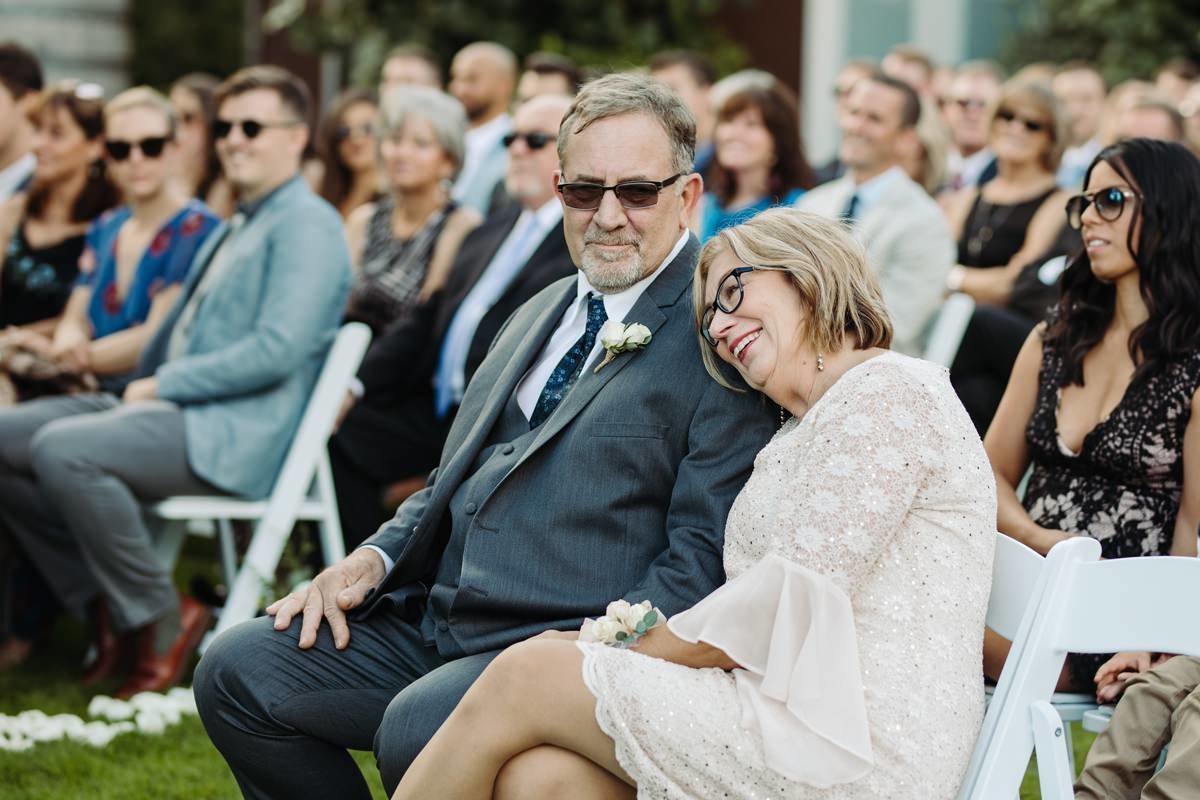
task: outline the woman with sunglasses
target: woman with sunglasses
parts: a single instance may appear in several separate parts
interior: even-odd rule
[[[188,195],[202,201],[220,217],[228,219],[235,211],[235,192],[227,180],[223,177],[213,142],[212,127],[215,117],[213,94],[220,81],[214,76],[204,73],[188,73],[175,81],[170,88],[169,97],[175,116],[175,142],[177,154],[174,160],[174,173]]]
[[[985,443],[998,482],[998,529],[1044,554],[1065,537],[1084,535],[1099,539],[1105,559],[1160,555],[1196,555],[1200,505],[1200,313],[1200,236],[1195,225],[1200,216],[1200,161],[1180,144],[1137,138],[1104,148],[1089,167],[1084,193],[1071,198],[1066,214],[1072,227],[1079,228],[1086,248],[1063,273],[1061,296],[1049,323],[1038,326],[1025,342]],[[1088,690],[1104,655],[1071,655],[1059,686]],[[1007,643],[989,635],[988,673],[997,676],[1007,650]],[[1015,490],[1029,466],[1033,468],[1023,498]]]
[[[942,370],[888,350],[892,326],[862,249],[838,222],[790,209],[774,209],[716,236],[701,252],[693,287],[701,351],[713,378],[727,387],[730,368],[790,417],[762,452],[728,516],[723,555],[728,583],[681,615],[611,648],[578,633],[550,632],[510,648],[492,662],[406,773],[394,798],[604,797],[951,800],[958,788],[983,717],[984,695],[979,656],[994,546],[994,491],[986,456]],[[611,641],[612,619],[584,626],[584,632]]]
[[[457,100],[434,88],[402,86],[389,90],[381,99],[377,140],[386,192],[378,202],[365,204],[351,213],[346,223],[347,236],[358,277],[351,289],[346,318],[368,324],[376,333],[432,295],[444,281],[463,238],[482,221],[475,211],[458,205],[449,195],[452,184],[462,165],[467,117]]]
[[[948,200],[948,221],[958,243],[958,263],[948,275],[947,290],[966,293],[980,303],[1001,304],[1006,301],[1021,267],[1048,250],[1062,228],[1061,208],[1067,196],[1056,187],[1056,171],[1065,141],[1065,124],[1054,95],[1044,86],[1010,81],[1003,88],[991,116],[988,145],[996,157],[997,176],[979,188],[967,188]]]
[[[703,243],[724,229],[745,222],[768,208],[793,205],[813,183],[813,173],[805,158],[798,127],[799,112],[794,98],[786,87],[776,82],[768,87],[752,86],[738,90],[723,99],[717,111],[717,121],[714,130],[714,164],[709,171],[709,188],[699,207],[695,232]]]
[[[316,189],[323,198],[337,209],[344,219],[360,206],[377,200],[380,194],[380,173],[377,160],[378,150],[375,133],[378,108],[372,94],[366,91],[353,89],[345,92],[338,98],[319,124],[316,136],[316,152],[322,164],[320,179]]]
[[[147,87],[135,87],[116,96],[102,110],[108,171],[127,204],[103,214],[88,228],[84,250],[78,261],[80,273],[58,324],[50,335],[28,333],[21,348],[36,359],[38,375],[9,375],[22,402],[17,408],[0,410],[0,414],[39,415],[42,401],[35,399],[60,392],[103,389],[119,393],[145,345],[174,304],[199,246],[219,221],[200,201],[189,199],[172,176],[172,159],[177,155],[173,141],[173,114],[167,98]],[[13,635],[0,647],[0,667],[21,663],[49,624],[57,601],[36,575],[19,573],[28,611],[14,627]],[[111,636],[106,611],[94,607],[92,621],[99,637]]]

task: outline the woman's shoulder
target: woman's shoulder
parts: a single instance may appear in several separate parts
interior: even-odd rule
[[[443,234],[460,237],[464,236],[483,222],[483,216],[477,211],[469,207],[455,204],[450,207],[447,213],[443,229]]]
[[[178,230],[181,235],[186,237],[206,234],[219,225],[221,221],[220,217],[202,201],[193,198],[188,201],[176,214],[167,226]]]

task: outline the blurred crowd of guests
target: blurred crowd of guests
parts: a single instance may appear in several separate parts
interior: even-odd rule
[[[414,44],[395,48],[382,66],[377,89],[350,89],[334,99],[317,121],[305,84],[279,67],[249,67],[226,78],[186,74],[163,93],[141,86],[107,99],[101,86],[81,80],[44,85],[36,56],[16,43],[0,44],[0,400],[0,530],[11,554],[3,577],[9,621],[0,666],[23,662],[60,606],[92,621],[97,634],[87,680],[105,679],[131,649],[137,658],[122,695],[174,683],[208,621],[206,609],[174,591],[169,568],[158,563],[139,504],[174,494],[216,492],[261,498],[269,492],[331,339],[344,320],[370,325],[375,339],[345,399],[329,449],[347,549],[362,543],[435,466],[466,385],[510,312],[559,278],[574,274],[555,188],[559,126],[585,76],[569,58],[547,52],[519,58],[500,44],[477,41],[455,54],[447,77],[433,54]],[[770,207],[791,206],[846,222],[865,249],[893,319],[895,349],[921,356],[947,296],[965,294],[975,306],[949,369],[1012,501],[1002,504],[1000,527],[1045,552],[1062,530],[1072,531],[1054,476],[1091,441],[1071,434],[1072,402],[1110,409],[1149,369],[1177,390],[1170,401],[1139,393],[1140,413],[1157,422],[1184,414],[1200,375],[1179,337],[1193,324],[1170,316],[1164,295],[1195,300],[1195,276],[1146,283],[1115,318],[1113,293],[1076,279],[1069,290],[1111,312],[1084,337],[1053,309],[1083,247],[1084,209],[1112,223],[1159,179],[1135,166],[1147,141],[1180,143],[1164,157],[1189,175],[1188,148],[1200,147],[1200,66],[1172,60],[1151,80],[1108,86],[1099,69],[1086,63],[1030,64],[1010,77],[992,61],[938,67],[918,49],[901,45],[878,64],[858,59],[844,65],[834,87],[840,137],[836,158],[815,166],[805,154],[795,93],[771,74],[749,69],[719,79],[701,53],[660,52],[644,68],[679,94],[697,121],[696,170],[707,188],[690,227],[701,241]],[[1114,523],[1113,554],[1151,554],[1171,548],[1183,479],[1169,469],[1142,480],[1143,454],[1132,454],[1118,479],[1143,483],[1156,524]],[[1137,374],[1120,357],[1129,330],[1160,330]],[[1135,165],[1108,183],[1130,194],[1096,196],[1096,169],[1108,162]],[[1137,265],[1200,255],[1155,241]],[[1194,186],[1186,202],[1139,218],[1162,226],[1196,204]],[[1118,378],[1073,399],[1084,372],[1097,368]],[[1030,500],[1016,501],[1013,489],[1029,465],[1041,465]],[[1029,355],[1031,333],[1046,323],[1055,347]],[[1158,439],[1181,453],[1181,430]],[[1089,367],[1092,349],[1117,366]],[[1045,429],[1046,403],[1059,420]]]

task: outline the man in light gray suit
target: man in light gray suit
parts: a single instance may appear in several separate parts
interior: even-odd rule
[[[226,493],[262,498],[272,487],[340,320],[350,279],[349,258],[337,212],[308,189],[297,173],[307,137],[308,93],[300,79],[276,67],[253,67],[235,74],[217,90],[217,147],[226,173],[243,199],[232,221],[216,229],[197,253],[178,302],[144,350],[137,371],[120,398],[112,394],[76,395],[33,401],[0,413],[0,519],[42,572],[65,607],[83,616],[90,608],[99,623],[98,658],[84,678],[95,682],[111,672],[121,660],[119,641],[107,625],[136,637],[137,663],[118,695],[162,690],[178,681],[206,625],[207,613],[197,602],[177,596],[169,572],[160,565],[141,513],[141,502],[177,494]]]
[[[915,127],[922,109],[916,94],[907,84],[878,72],[855,82],[848,96],[846,113],[841,116],[842,138],[838,153],[847,174],[804,194],[795,207],[830,218],[844,218],[867,251],[868,260],[879,280],[894,327],[893,349],[918,357],[923,351],[925,331],[942,300],[946,278],[956,259],[954,244],[939,205],[900,167],[900,155],[905,148],[918,147]]]
[[[553,284],[515,311],[466,389],[438,466],[427,483],[366,543],[311,584],[268,607],[276,619],[258,619],[233,629],[214,641],[197,670],[194,687],[202,721],[248,797],[370,797],[360,774],[345,750],[373,747],[389,791],[481,671],[504,647],[550,629],[576,629],[613,599],[651,600],[669,615],[688,608],[723,582],[723,531],[729,507],[748,476],[755,455],[774,430],[774,413],[757,394],[725,390],[704,373],[689,288],[699,247],[685,227],[703,189],[693,165],[695,122],[673,92],[645,75],[611,75],[585,86],[561,124],[558,141],[560,169],[555,175],[569,251],[580,273]],[[653,333],[648,345],[605,364],[597,333],[605,319],[645,325]]]

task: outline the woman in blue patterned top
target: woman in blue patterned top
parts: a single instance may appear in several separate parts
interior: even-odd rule
[[[792,205],[813,183],[813,173],[806,159],[800,139],[797,104],[793,93],[777,80],[768,85],[748,83],[735,89],[720,101],[714,133],[715,159],[709,174],[709,191],[703,196],[695,229],[701,241],[706,241],[724,229],[747,221],[768,208]]]
[[[50,337],[27,336],[22,346],[74,374],[95,376],[107,389],[119,388],[121,377],[135,366],[142,348],[176,300],[198,247],[219,221],[214,213],[171,180],[171,160],[175,155],[173,114],[167,99],[152,89],[140,87],[118,94],[104,110],[108,173],[127,199],[127,205],[105,212],[90,226],[79,262],[79,275],[60,322]],[[23,397],[54,391],[56,384],[33,387],[17,378],[18,394]]]

